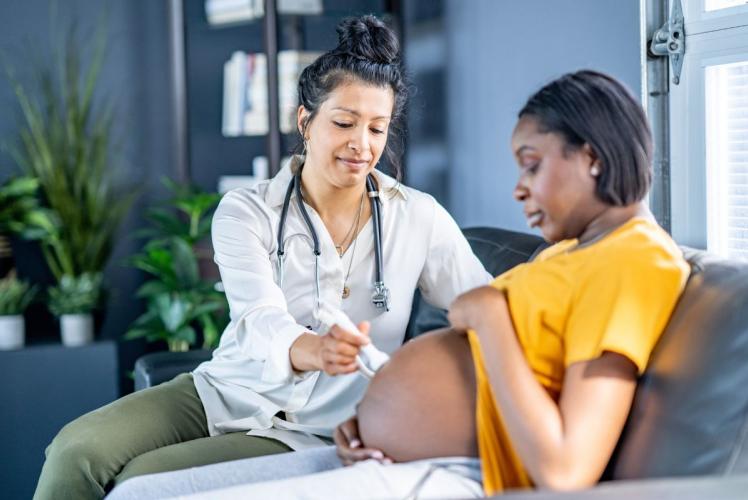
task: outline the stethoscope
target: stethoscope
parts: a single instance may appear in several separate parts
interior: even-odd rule
[[[295,191],[297,204],[313,240],[313,252],[315,260],[315,285],[316,307],[319,311],[321,299],[319,269],[319,258],[321,254],[319,240],[308,213],[304,206],[301,191],[301,167],[289,183],[282,208],[278,229],[278,247],[277,251],[279,286],[282,286],[284,274],[284,235],[285,223],[290,203],[291,196]],[[375,186],[373,178],[370,173],[366,179],[366,188],[371,205],[374,239],[375,261],[374,292],[371,300],[376,308],[389,311],[389,289],[384,285],[383,272],[380,201],[379,194]]]

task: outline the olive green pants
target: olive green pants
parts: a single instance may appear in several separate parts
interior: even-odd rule
[[[232,460],[290,451],[289,447],[278,441],[268,438],[248,436],[242,431],[209,438],[204,408],[195,388],[191,374],[182,374],[169,382],[131,394],[80,417],[63,427],[46,450],[46,458],[34,497],[36,499],[72,499],[81,500],[102,498],[110,488],[133,476],[181,469]]]

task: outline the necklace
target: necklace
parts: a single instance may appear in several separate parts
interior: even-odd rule
[[[351,252],[350,259],[348,267],[344,281],[342,293],[342,298],[345,299],[350,296],[350,289],[347,285],[348,278],[349,278],[355,254],[357,244],[358,228],[363,209],[363,202],[364,198],[362,194],[360,207],[354,223],[353,239],[352,243],[353,247]],[[342,253],[340,255],[342,258]]]
[[[364,198],[364,194],[362,193],[358,214],[354,219],[351,226],[342,240],[339,244],[335,244],[336,251],[337,251],[340,258],[342,258],[345,250],[345,243],[354,232],[358,225],[363,207]],[[354,241],[352,239],[351,243]]]

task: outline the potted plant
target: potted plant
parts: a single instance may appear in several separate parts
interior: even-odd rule
[[[48,305],[50,310],[60,321],[62,343],[67,346],[80,346],[92,342],[94,333],[92,312],[99,306],[101,298],[101,281],[102,277],[100,273],[85,273],[79,276],[64,275],[57,286],[51,287],[48,291]]]
[[[0,350],[21,349],[25,343],[25,326],[23,313],[36,295],[37,287],[25,281],[18,280],[12,271],[8,276],[0,280]]]
[[[21,170],[37,179],[42,203],[49,211],[45,214],[37,214],[34,226],[39,238],[44,258],[58,285],[51,294],[55,309],[63,316],[82,308],[89,315],[89,305],[100,307],[101,290],[89,290],[90,286],[101,286],[100,274],[110,258],[118,229],[138,190],[121,182],[114,167],[117,160],[112,144],[112,130],[115,119],[112,103],[102,98],[98,83],[99,72],[105,59],[105,47],[103,35],[93,43],[82,44],[72,29],[61,45],[62,50],[53,49],[57,64],[40,66],[36,69],[32,85],[24,85],[14,74],[11,67],[6,69],[21,111],[22,122],[17,143],[7,148]],[[65,297],[62,290],[69,290],[75,296]],[[82,320],[64,319],[63,325]]]
[[[37,197],[38,185],[38,180],[29,176],[11,177],[0,185],[0,276],[5,276],[14,266],[10,244],[8,236],[19,235],[24,238],[31,239],[37,238],[41,235],[35,229],[36,224],[34,220],[38,218],[40,210]]]
[[[185,351],[198,344],[200,336],[202,349],[210,349],[217,346],[220,334],[228,321],[228,305],[224,294],[215,289],[216,280],[203,277],[200,272],[200,259],[198,246],[209,235],[212,210],[221,198],[217,193],[207,193],[194,186],[184,186],[165,180],[166,185],[173,194],[167,205],[149,210],[147,216],[152,226],[139,234],[148,238],[142,251],[130,259],[130,264],[150,275],[150,279],[141,286],[136,294],[147,302],[147,311],[133,323],[124,338],[131,339],[143,337],[150,341],[165,340],[170,351]]]

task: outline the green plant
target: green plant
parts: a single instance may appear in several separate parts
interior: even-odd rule
[[[183,187],[165,179],[166,185],[173,195],[165,205],[147,211],[147,216],[152,226],[139,233],[149,238],[141,251],[130,259],[131,265],[149,274],[150,278],[139,288],[137,295],[147,301],[147,311],[137,319],[125,335],[126,340],[143,337],[150,341],[165,340],[170,350],[186,350],[198,342],[198,329],[202,335],[202,347],[208,349],[215,347],[218,343],[220,333],[228,322],[228,305],[224,294],[215,290],[214,284],[200,278],[196,245],[210,233],[210,213],[221,197],[215,193],[207,193],[194,186]]]
[[[165,178],[161,180],[171,193],[171,197],[164,206],[150,209],[147,216],[153,227],[144,230],[139,234],[156,239],[173,236],[181,239],[192,245],[204,239],[210,232],[211,218],[208,216],[220,201],[220,194],[206,192],[195,186],[189,185],[180,185],[169,179]]]
[[[37,195],[38,185],[38,180],[32,177],[11,177],[0,185],[0,234],[19,234],[24,235],[29,229],[31,225],[29,218],[34,211],[39,210]]]
[[[87,67],[81,60],[83,52],[75,30],[71,30],[63,44],[64,49],[56,58],[59,63],[59,75],[53,66],[40,66],[36,71],[35,85],[26,86],[16,78],[12,69],[6,67],[6,72],[13,87],[23,118],[18,144],[9,148],[11,154],[23,171],[37,179],[44,203],[53,215],[40,216],[38,232],[46,262],[59,283],[63,277],[101,272],[110,256],[115,235],[121,221],[132,203],[136,189],[117,189],[112,166],[111,133],[114,115],[112,106],[108,101],[98,102],[94,97],[104,56],[103,36],[91,45],[94,49]]]
[[[198,322],[205,329],[207,321],[212,322],[212,313],[221,310],[224,306],[220,300],[205,301],[205,296],[201,295],[195,296],[193,292],[173,293],[164,292],[155,294],[149,298],[147,311],[136,320],[126,334],[124,338],[129,339],[144,337],[149,341],[163,340],[167,342],[170,351],[187,351],[191,345],[196,344],[197,336],[193,323]]]
[[[64,275],[58,285],[48,289],[48,308],[57,317],[67,314],[89,314],[100,305],[102,294],[102,289],[101,285],[102,277],[101,273],[84,273],[79,276]]]
[[[0,279],[0,316],[11,315],[18,315],[22,314],[34,299],[38,291],[38,287],[22,280],[18,280],[14,274],[10,273],[7,277]]]

